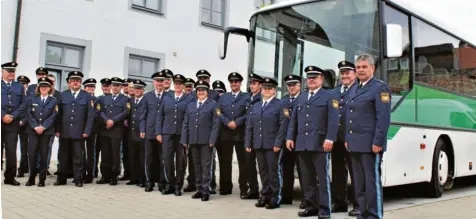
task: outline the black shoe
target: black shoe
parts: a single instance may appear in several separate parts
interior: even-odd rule
[[[85,184],[91,184],[93,180],[91,179],[93,178],[87,178],[89,179],[84,179],[83,182]]]
[[[182,196],[182,191],[180,189],[176,189],[174,195],[177,196]]]
[[[348,210],[348,206],[346,205],[338,205],[334,204],[333,206],[332,204],[332,213],[347,212]]]
[[[119,181],[124,181],[129,180],[129,176],[127,175],[122,176],[120,179],[119,177]]]
[[[259,199],[257,203],[255,203],[255,207],[260,208],[261,208],[265,207],[268,201],[268,200],[263,199]]]
[[[169,189],[164,189],[162,190],[162,194],[165,195],[174,194],[174,192],[175,192],[173,188],[167,188]]]
[[[201,198],[201,201],[209,201],[210,197],[210,194],[203,194]]]
[[[241,190],[240,193],[240,198],[243,199],[244,199],[244,196],[245,198],[248,192],[244,190]]]
[[[28,180],[25,185],[26,186],[31,186],[35,185],[35,183],[30,181],[31,180]]]
[[[137,181],[132,181],[134,180],[127,182],[126,185],[136,185],[140,183]]]
[[[151,186],[146,186],[145,188],[145,192],[149,192],[153,191],[153,187]]]
[[[320,215],[319,214],[318,219],[327,219],[331,218],[330,215]]]
[[[165,189],[165,187],[163,186],[158,186],[158,190],[159,192],[163,192]]]
[[[25,177],[24,176],[24,172],[19,170],[17,176],[19,178]]]
[[[5,179],[4,182],[4,184],[15,186],[19,186],[20,184],[19,182],[14,179],[8,180]]]
[[[118,180],[116,179],[112,179],[114,180],[111,180],[109,184],[113,186],[118,185]]]
[[[306,209],[307,206],[305,201],[302,200],[299,206],[299,209]]]
[[[83,187],[83,183],[79,180],[77,180],[75,184],[76,187]]]
[[[45,182],[39,182],[38,185],[38,187],[45,187]]]
[[[348,214],[350,216],[355,216],[353,217],[357,216],[360,216],[361,214],[361,212],[357,209],[355,208],[351,210]]]
[[[194,199],[197,199],[202,198],[202,193],[199,191],[195,193],[195,194],[191,196],[193,200]]]
[[[210,190],[210,194],[214,195],[217,194],[216,189],[217,188],[213,188]]]
[[[98,184],[106,184],[110,183],[110,180],[109,180],[102,178],[99,180],[95,182]]]
[[[283,198],[280,203],[281,204],[288,205],[292,205],[292,200],[293,202],[292,198]]]
[[[146,186],[146,184],[144,183],[140,183],[138,186],[142,187],[140,188],[145,188]]]
[[[183,191],[186,192],[193,192],[197,190],[195,185],[189,184],[188,185],[186,188],[185,187]]]
[[[267,209],[275,209],[280,207],[280,206],[277,202],[271,201],[267,203],[265,207]]]
[[[259,193],[257,192],[248,192],[247,194],[241,197],[241,199],[259,199]]]
[[[231,195],[232,193],[232,191],[231,190],[228,190],[224,191],[219,191],[219,194],[222,195]]]
[[[54,184],[54,186],[59,186],[68,184],[66,182],[66,180],[62,181],[61,181],[57,180]]]
[[[319,212],[317,209],[306,209],[306,210],[299,212],[298,211],[298,216],[301,217],[307,217],[314,216],[318,216]]]

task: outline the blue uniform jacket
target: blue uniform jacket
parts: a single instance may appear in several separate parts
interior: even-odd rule
[[[13,116],[13,121],[8,124],[3,123],[1,128],[5,131],[18,132],[20,127],[19,122],[25,115],[26,104],[27,104],[23,85],[17,82],[13,81],[11,82],[11,86],[12,87],[8,88],[6,83],[2,79],[1,86],[2,95],[1,98],[1,120],[7,114]]]
[[[35,95],[35,91],[37,86],[37,84],[30,84],[27,89],[26,95],[29,96],[33,96]]]
[[[219,135],[221,140],[236,141],[244,141],[244,136],[246,119],[247,115],[247,102],[249,97],[246,93],[240,92],[234,99],[231,92],[228,92],[219,97],[219,107],[221,111],[219,118],[222,125],[220,135]],[[228,127],[228,122],[235,121],[237,127],[233,130]]]
[[[55,135],[55,121],[58,111],[58,107],[56,98],[52,97],[47,97],[44,104],[41,100],[41,96],[37,95],[29,98],[27,105],[27,114],[28,124],[26,132],[30,134],[36,134],[35,128],[42,125],[45,129],[41,135]]]
[[[273,147],[283,147],[286,134],[286,127],[284,127],[284,120],[289,116],[289,112],[287,109],[283,109],[281,100],[274,98],[263,108],[263,103],[256,103],[251,109],[248,118],[246,129],[245,148],[264,149],[273,149]]]
[[[292,110],[292,115],[290,120],[286,139],[289,140],[295,141],[295,151],[314,151],[323,152],[323,144],[325,140],[336,141],[338,126],[338,102],[333,93],[330,91],[320,88],[308,101],[309,91],[301,93],[295,101],[295,104]]]
[[[183,93],[179,101],[176,101],[175,94],[171,94],[165,97],[159,109],[156,125],[156,135],[171,135],[173,134],[178,135],[182,135],[182,126],[184,119],[186,109],[188,104],[193,101],[193,97],[184,93]]]
[[[341,91],[342,85],[337,86],[333,91],[338,98],[339,96],[339,123],[338,136],[338,140],[342,141],[343,142],[345,141],[346,125],[346,114],[347,102],[350,98],[353,94],[354,95],[357,88],[357,83],[359,82],[355,82],[343,93],[341,93]]]
[[[123,94],[119,94],[113,101],[113,95],[109,95],[104,98],[103,102],[103,106],[100,111],[100,116],[105,124],[108,120],[112,120],[115,124],[110,128],[105,130],[105,136],[112,138],[123,138],[125,128],[124,123],[125,118],[129,115],[131,105],[128,97],[124,96]]]
[[[60,133],[60,138],[83,139],[82,135],[86,134],[90,136],[94,120],[95,109],[94,108],[94,102],[90,94],[89,94],[83,90],[79,90],[76,98],[74,100],[71,90],[68,90],[61,92],[61,97],[59,103],[59,111],[57,117],[57,126],[56,131]]]
[[[372,152],[372,145],[381,146],[383,151],[386,151],[387,134],[390,123],[391,95],[388,85],[381,81],[372,78],[361,88],[356,90],[354,95],[350,97],[347,103],[348,106],[346,110],[346,130],[347,130],[345,139],[348,144],[348,149],[353,152]]]
[[[185,144],[189,145],[196,144],[211,144],[215,145],[218,137],[219,125],[220,123],[218,118],[219,110],[218,105],[215,101],[211,99],[207,99],[200,108],[197,108],[197,100],[190,102],[187,107],[183,124],[182,131],[181,140],[181,144]]]
[[[140,128],[140,132],[145,134],[145,139],[150,139],[148,140],[156,139],[155,131],[157,119],[158,112],[160,107],[160,105],[164,97],[164,96],[171,95],[167,92],[162,92],[162,94],[159,99],[155,93],[155,89],[145,94],[142,100],[143,102],[144,100],[145,107],[143,112],[141,116]]]
[[[143,113],[146,107],[144,99],[144,97],[143,96],[137,104],[135,102],[136,98],[132,98],[132,103],[131,112],[129,118],[129,122],[128,127],[131,138],[134,141],[139,141],[144,140],[140,138],[140,128],[141,116]]]

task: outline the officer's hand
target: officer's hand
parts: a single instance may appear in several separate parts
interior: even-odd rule
[[[4,123],[9,124],[12,120],[13,117],[11,115],[7,114],[2,118],[2,120]]]
[[[37,134],[40,135],[42,134],[42,130],[41,130],[40,126],[36,127],[34,129]]]
[[[84,133],[83,135],[82,133],[83,138],[88,138],[88,135]]]
[[[290,140],[289,139],[286,143],[286,147],[287,147],[289,151],[293,151],[292,150],[294,147],[294,142]]]
[[[273,147],[273,150],[275,153],[280,151],[281,148],[279,147]]]
[[[382,151],[382,147],[374,145],[372,147],[372,151],[375,153],[380,153],[378,152]]]
[[[210,148],[214,146],[214,144],[210,144]]]
[[[161,135],[157,135],[156,138],[157,141],[161,143],[162,143],[162,136]]]
[[[128,127],[128,120],[124,120],[124,126],[127,127]]]
[[[112,127],[114,124],[115,123],[111,120],[107,120],[106,124],[106,128],[108,129]]]
[[[348,143],[346,141],[345,143],[345,147],[347,150],[348,146]]]
[[[245,148],[246,152],[251,152],[253,150],[250,148],[246,148],[246,150]]]
[[[333,144],[332,142],[326,140],[324,143],[324,146],[323,147],[325,152],[330,152],[332,150]]]
[[[144,139],[145,137],[145,133],[140,133],[140,138]]]
[[[233,121],[232,121],[228,123],[228,127],[231,129],[235,129],[236,127],[236,123]]]
[[[56,132],[56,137],[60,138],[58,137],[60,137],[60,133],[58,132]]]

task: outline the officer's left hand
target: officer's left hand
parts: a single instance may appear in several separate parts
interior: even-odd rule
[[[8,124],[11,123],[12,119],[13,121],[13,116],[12,116],[8,114],[6,114],[2,119],[4,123]]]
[[[231,129],[235,129],[236,127],[236,123],[233,121],[232,121],[228,123],[228,127]]]
[[[275,153],[280,151],[281,148],[279,147],[273,147],[273,150]]]
[[[250,148],[246,148],[246,152],[251,152],[253,150]]]
[[[106,128],[108,129],[112,127],[114,124],[115,123],[111,120],[107,120],[106,124]]]
[[[380,153],[378,152],[382,151],[382,147],[374,145],[372,147],[372,151],[375,153]]]
[[[323,147],[325,152],[330,152],[332,150],[333,144],[332,142],[326,140],[324,143]]]
[[[82,136],[84,137],[82,138],[87,138],[88,136],[88,135],[84,133]]]

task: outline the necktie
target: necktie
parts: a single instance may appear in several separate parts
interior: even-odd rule
[[[113,101],[115,101],[115,98],[116,100],[117,95],[113,95]]]
[[[267,101],[265,101],[263,105],[263,109],[267,104]]]
[[[42,103],[45,103],[45,99],[47,98],[42,98]]]
[[[232,96],[235,100],[236,96],[235,93],[234,95],[233,93]]]
[[[180,101],[179,100],[179,97],[176,97],[176,102]]]
[[[158,94],[157,97],[158,101],[160,99],[161,95],[162,94]]]
[[[359,89],[363,87],[363,84],[359,84],[358,89],[359,87]]]
[[[346,86],[345,85],[343,92],[344,93],[347,91],[348,87]]]
[[[73,99],[77,98],[76,97],[76,92],[73,92]]]
[[[291,97],[290,100],[291,104],[293,101],[294,103],[295,97]]]
[[[197,103],[199,104],[198,107],[199,109],[201,107],[202,103],[202,102]]]
[[[310,92],[310,95],[308,100],[310,100],[314,94],[314,92]]]
[[[135,102],[136,106],[138,104],[139,100],[140,99],[136,99]]]
[[[11,83],[9,83],[11,82],[7,83],[7,87],[10,88],[11,87]]]

